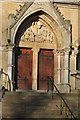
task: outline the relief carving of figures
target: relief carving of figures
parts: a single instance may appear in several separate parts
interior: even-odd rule
[[[23,35],[22,34],[21,40],[24,41],[34,42],[34,34],[31,28],[31,27],[27,29]]]
[[[27,29],[24,33],[21,38],[22,41],[34,42],[45,43],[43,42],[52,43],[53,41],[53,35],[48,29],[48,28],[39,21],[35,22],[32,22],[32,26]]]

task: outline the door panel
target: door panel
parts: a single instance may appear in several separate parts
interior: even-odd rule
[[[17,83],[18,89],[32,89],[32,53],[31,49],[29,49],[19,48],[19,51],[17,55]]]
[[[43,90],[47,90],[48,87],[47,82],[47,76],[49,76],[51,80],[54,76],[54,59],[53,50],[43,50],[42,48],[39,54],[39,78],[38,85],[39,89]],[[50,88],[51,90],[51,85]]]

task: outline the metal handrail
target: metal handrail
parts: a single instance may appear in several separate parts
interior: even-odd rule
[[[53,84],[51,85],[54,86],[58,93],[61,99],[64,103],[68,109],[71,114],[71,118],[72,120],[72,116],[74,120],[78,120],[74,115],[71,110],[62,96],[58,89],[54,83],[54,80],[50,80],[47,82],[51,82]],[[52,95],[53,93],[53,88],[52,86]],[[53,94],[52,97],[53,99]]]
[[[10,81],[14,83],[16,82],[12,81],[11,81],[8,74],[2,71],[2,74],[6,74],[4,75],[8,76],[8,81]]]
[[[8,77],[8,81],[6,82],[9,82],[9,91],[11,91],[11,86],[10,82],[15,83],[14,81],[11,81],[9,75],[7,73],[3,72],[3,69],[1,73],[7,76]]]
[[[59,91],[55,84],[53,82],[53,84],[57,91],[59,95],[68,109],[71,114],[72,117],[73,115],[74,120],[78,120],[77,119],[73,114],[66,102]]]

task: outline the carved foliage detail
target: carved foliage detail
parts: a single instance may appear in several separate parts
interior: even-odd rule
[[[31,23],[33,24],[27,29],[26,30],[22,36],[21,37],[21,41],[33,42],[37,42],[42,43],[47,42],[52,43],[53,41],[53,35],[48,29],[48,28],[39,21],[37,23],[36,21]]]

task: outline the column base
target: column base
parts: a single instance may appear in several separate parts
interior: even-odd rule
[[[77,90],[80,90],[80,80],[78,79],[76,79],[76,85],[75,86]]]
[[[66,83],[59,83],[61,84],[56,84],[57,87],[61,94],[62,93],[70,93],[71,92],[71,88],[70,84]]]

